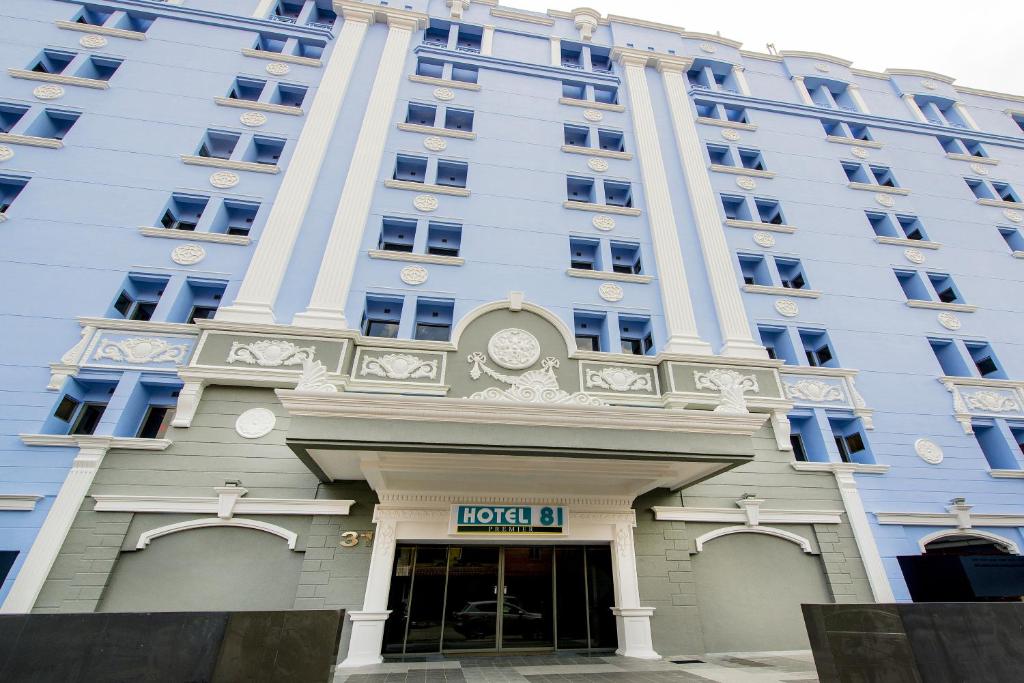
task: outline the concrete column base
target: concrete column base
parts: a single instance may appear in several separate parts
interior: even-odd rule
[[[627,608],[613,607],[612,611],[616,618],[616,622],[619,646],[616,651],[617,655],[641,659],[657,660],[662,658],[654,650],[650,623],[650,619],[656,609],[652,607],[645,607]]]
[[[215,320],[250,324],[275,324],[273,309],[271,305],[264,303],[252,303],[236,300],[232,305],[219,308],[215,315]]]
[[[385,622],[392,611],[388,610],[379,612],[359,611],[349,611],[348,615],[352,623],[351,635],[347,658],[336,668],[353,668],[383,663],[382,653],[383,638]]]
[[[337,330],[341,330],[348,329],[348,325],[344,316],[340,311],[332,310],[310,308],[303,312],[296,314],[293,319],[292,324],[296,326]]]
[[[768,354],[764,347],[760,344],[752,340],[732,340],[726,342],[721,349],[720,355],[728,357],[761,359],[768,359]]]

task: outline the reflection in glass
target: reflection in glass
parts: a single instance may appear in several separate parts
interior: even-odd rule
[[[475,649],[493,649],[497,647],[498,568],[500,548],[491,546],[464,546],[449,548],[447,603],[442,645],[444,650]]]

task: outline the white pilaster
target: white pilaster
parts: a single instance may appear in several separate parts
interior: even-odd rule
[[[641,606],[640,602],[633,536],[633,524],[621,522],[615,524],[611,550],[614,579],[615,608],[611,608],[616,619],[618,642],[617,654],[624,656],[645,659],[661,659],[654,649],[650,625],[650,620],[655,608]]]
[[[813,107],[815,104],[806,86],[803,76],[793,76],[792,80],[798,92],[802,103]]]
[[[470,4],[470,0],[446,0],[446,4],[450,9],[450,17],[455,20],[459,20],[463,17],[463,12],[469,8]]]
[[[847,87],[851,98],[858,108],[861,113],[870,114],[871,112],[862,96],[859,85],[855,84],[849,84]]]
[[[349,649],[346,659],[338,666],[342,668],[360,667],[379,663],[383,661],[381,654],[385,623],[390,613],[387,607],[396,542],[397,519],[385,512],[375,511],[376,530],[374,534],[370,565],[362,610],[348,612],[352,627]]]
[[[492,25],[484,25],[481,43],[481,54],[485,56],[490,56],[493,52],[493,42],[495,27]]]
[[[686,60],[661,58],[658,62],[670,108],[673,128],[712,293],[723,341],[721,355],[752,358],[767,358],[767,353],[761,344],[754,340],[747,318],[740,291],[736,283],[732,254],[727,243],[718,208],[718,200],[709,178],[696,125],[696,115],[690,104],[684,73],[690,63]],[[659,264],[659,277],[663,277]]]
[[[274,323],[273,307],[290,260],[293,248],[304,219],[341,107],[367,29],[374,17],[373,10],[343,6],[344,22],[297,143],[235,301],[231,305],[218,310],[215,319],[251,323]]]
[[[901,96],[913,116],[918,121],[924,123],[929,121],[917,103],[913,95],[909,93]]]
[[[550,40],[550,65],[556,67],[561,67],[561,54],[560,39],[553,36]]]
[[[676,222],[651,100],[645,70],[648,55],[622,51],[617,56],[624,69],[630,101],[630,108],[647,205],[647,213],[658,272],[658,276],[668,338],[663,352],[711,354],[710,344],[700,339],[688,286]]]
[[[344,329],[348,326],[344,311],[375,187],[400,81],[412,33],[417,28],[419,20],[405,16],[388,15],[389,30],[357,140],[309,305],[305,311],[296,315],[292,324],[321,328]]]
[[[258,19],[267,19],[278,0],[260,0],[251,16]]]
[[[890,603],[896,601],[890,585],[859,493],[854,475],[855,465],[843,463],[834,463],[832,468],[839,490],[872,591],[876,603]]]
[[[965,123],[973,130],[981,130],[969,111],[962,103],[956,102],[954,106],[956,110]]]
[[[59,553],[103,459],[111,443],[110,437],[77,437],[79,449],[72,466],[49,511],[2,607],[0,613],[26,613],[30,612]]]
[[[733,78],[736,83],[740,93],[747,96],[751,94],[748,82],[745,76],[745,70],[743,66],[738,65],[734,65],[732,69]]]

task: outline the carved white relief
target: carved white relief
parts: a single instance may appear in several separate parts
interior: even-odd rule
[[[753,178],[745,176],[738,176],[735,181],[737,186],[744,190],[750,191],[756,189],[757,185]]]
[[[505,375],[494,371],[486,365],[487,358],[482,352],[474,352],[468,356],[468,361],[471,365],[470,375],[472,379],[477,380],[484,374],[498,381],[510,385],[509,390],[492,387],[474,393],[468,397],[475,400],[521,402],[530,403],[568,403],[581,405],[602,406],[607,405],[604,401],[581,392],[570,394],[560,388],[554,370],[559,367],[559,362],[556,358],[548,357],[542,360],[540,370],[531,370],[517,376]]]
[[[785,382],[784,387],[789,398],[814,402],[828,402],[837,401],[842,402],[846,399],[840,388],[817,379],[802,379],[795,382]]]
[[[740,140],[741,135],[737,130],[731,129],[723,129],[720,134],[723,139],[734,142]]]
[[[960,393],[967,406],[972,410],[987,412],[1017,412],[1021,410],[1019,402],[1011,396],[988,390],[979,390],[968,393],[961,388]]]
[[[426,149],[437,152],[444,151],[447,147],[447,142],[442,138],[438,136],[429,136],[423,139],[423,144]]]
[[[403,283],[410,285],[419,285],[424,283],[428,280],[429,273],[423,266],[415,265],[410,265],[401,269],[399,276]]]
[[[279,76],[288,74],[290,71],[289,65],[279,62],[269,62],[265,68],[266,72],[272,75]]]
[[[978,175],[985,176],[989,175],[989,170],[983,165],[979,163],[971,163],[970,166],[971,170]]]
[[[650,375],[646,373],[638,373],[631,369],[622,367],[604,367],[599,370],[587,369],[585,373],[585,384],[588,389],[594,387],[605,389],[617,392],[644,391],[648,392],[653,391],[653,387]]]
[[[445,87],[437,87],[432,93],[434,98],[440,101],[450,101],[455,98],[455,94],[453,90]]]
[[[315,354],[315,346],[300,347],[291,342],[283,340],[260,340],[255,342],[247,343],[233,342],[226,360],[229,364],[239,362],[262,367],[275,367],[299,365],[308,360],[312,360]]]
[[[904,250],[904,257],[909,261],[916,264],[921,264],[925,262],[926,258],[924,254],[921,250],[914,248],[908,248]]]
[[[962,324],[959,318],[950,312],[942,312],[937,315],[937,319],[940,324],[947,329],[953,331],[961,329]]]
[[[194,244],[186,244],[175,247],[171,252],[171,257],[172,261],[180,265],[192,265],[201,261],[205,258],[206,254],[205,250],[200,245]]]
[[[9,159],[13,158],[15,154],[13,149],[7,146],[0,146],[0,162],[9,160]]]
[[[609,168],[609,164],[606,160],[598,158],[589,158],[587,162],[588,167],[592,170],[596,172],[606,172]]]
[[[248,111],[249,112],[244,112],[240,115],[239,119],[242,124],[251,127],[258,127],[264,125],[268,119],[262,112]]]
[[[296,387],[295,391],[302,391],[322,393],[337,393],[337,387],[328,380],[326,369],[321,361],[313,361],[309,359],[305,359],[302,363],[302,372]]]
[[[942,462],[944,456],[943,451],[939,445],[928,439],[920,438],[915,441],[914,446],[915,451],[921,459],[930,464],[938,464]]]
[[[882,193],[876,193],[875,196],[875,201],[880,205],[889,208],[894,207],[896,202],[894,198],[890,195]]]
[[[869,156],[869,152],[865,149],[861,147],[852,147],[850,151],[852,155],[860,159],[867,159]]]
[[[1017,211],[1012,209],[1004,209],[1003,214],[1006,218],[1012,222],[1016,223],[1020,223],[1024,219],[1024,215]]]
[[[229,171],[219,171],[212,174],[209,179],[210,184],[217,188],[225,189],[233,187],[239,183],[240,179],[238,175]]]
[[[276,416],[272,411],[266,408],[252,408],[242,413],[237,419],[235,425],[235,431],[244,438],[249,439],[254,439],[259,438],[268,434],[272,431],[276,423]]]
[[[75,364],[78,360],[80,356],[91,337],[91,335],[95,328],[91,326],[85,326],[81,331],[81,337],[79,341],[61,357],[61,364]]]
[[[828,64],[822,62],[814,63],[814,67],[818,72],[826,73],[830,71],[830,68]]]
[[[718,391],[720,395],[720,403],[713,411],[717,413],[738,414],[748,413],[744,392],[758,392],[759,388],[755,375],[744,375],[734,370],[718,368],[714,368],[707,371],[694,371],[694,377],[696,389],[706,389]]]
[[[715,52],[717,48],[714,44],[707,42],[701,42],[698,46],[700,50],[706,53],[710,54]]]
[[[540,344],[537,338],[529,332],[518,328],[507,328],[494,333],[488,342],[487,351],[493,361],[503,368],[516,370],[526,368],[534,364],[540,356],[541,350]]]
[[[117,341],[107,340],[100,344],[94,354],[94,360],[100,360],[107,359],[120,362],[137,363],[152,363],[179,362],[183,360],[188,352],[188,346],[184,344],[171,345],[159,338],[149,338],[137,337]]]
[[[587,109],[583,111],[583,116],[587,121],[594,122],[599,122],[603,120],[603,113],[600,111],[592,109]]]
[[[778,313],[786,317],[796,317],[799,313],[799,308],[795,301],[788,299],[778,299],[774,305],[775,308]]]
[[[104,47],[108,44],[108,40],[103,36],[92,34],[91,34],[80,37],[79,43],[82,47],[91,49]]]
[[[599,296],[604,300],[610,302],[616,302],[622,300],[624,296],[624,292],[621,286],[615,283],[609,282],[605,282],[600,285],[598,289]]]
[[[416,196],[413,200],[413,205],[418,211],[425,212],[430,212],[435,210],[438,208],[439,204],[437,197],[426,194],[422,194]]]
[[[61,98],[65,93],[63,87],[53,84],[44,84],[36,87],[32,92],[35,97],[42,100],[49,100]]]
[[[921,84],[925,89],[933,90],[937,89],[938,85],[933,81],[929,79],[921,79]]]
[[[609,231],[615,228],[616,222],[611,216],[605,215],[595,215],[592,219],[592,225],[596,228],[603,231]]]
[[[421,379],[436,379],[438,372],[438,360],[425,360],[410,354],[389,354],[379,357],[363,356],[359,374],[363,376],[371,375],[396,380]]]
[[[770,233],[762,231],[757,231],[752,236],[755,243],[763,247],[770,248],[776,245],[776,238]]]

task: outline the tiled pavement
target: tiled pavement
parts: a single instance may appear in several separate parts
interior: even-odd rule
[[[387,661],[383,664],[355,669],[337,670],[334,683],[627,683],[633,682],[666,683],[688,682],[747,683],[812,683],[817,681],[812,658],[809,651],[710,655],[699,657],[672,657],[657,661],[646,661],[613,656],[584,656],[572,654],[517,656],[486,656],[410,658],[405,661]]]

